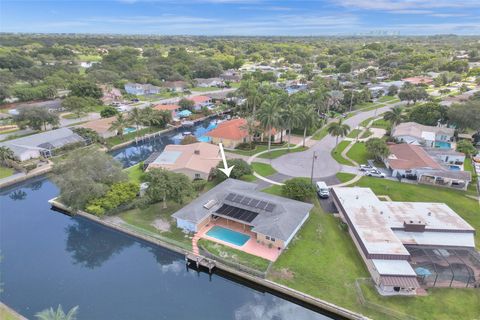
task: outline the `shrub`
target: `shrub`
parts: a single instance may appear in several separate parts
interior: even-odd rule
[[[115,108],[111,106],[107,106],[102,110],[101,110],[100,114],[102,118],[107,118],[115,116],[120,112]]]
[[[94,200],[90,201],[86,207],[87,212],[97,215],[102,215],[122,205],[133,201],[136,197],[139,192],[139,185],[131,182],[120,182],[122,183],[113,184],[109,191],[103,196]]]
[[[293,178],[286,181],[284,186],[282,188],[282,192],[286,197],[297,200],[302,200],[300,201],[306,200],[314,196],[315,192],[314,188],[308,179],[304,178]]]
[[[241,150],[251,150],[255,149],[255,144],[246,142],[245,143],[241,143],[236,146],[236,149]]]
[[[245,161],[241,159],[228,159],[227,162],[228,167],[234,166],[234,167],[231,172],[230,177],[231,178],[238,179],[245,175],[249,175],[253,173],[253,171],[250,165]],[[219,162],[216,169],[213,174],[214,177],[220,181],[222,181],[226,179],[227,178],[225,174],[218,169],[220,168],[224,168],[223,163],[224,162]]]

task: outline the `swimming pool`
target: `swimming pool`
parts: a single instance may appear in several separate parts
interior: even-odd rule
[[[455,165],[449,165],[449,170],[456,171],[460,171],[461,169],[459,166]]]
[[[233,244],[237,246],[242,246],[251,238],[248,235],[241,233],[225,228],[219,226],[215,226],[209,230],[209,231],[205,234],[209,236],[217,239],[223,241]]]
[[[437,148],[446,149],[451,149],[451,144],[448,142],[440,141],[436,141],[435,143],[435,147]]]
[[[128,127],[123,129],[123,133],[126,134],[131,133],[136,131],[136,129],[132,127]]]

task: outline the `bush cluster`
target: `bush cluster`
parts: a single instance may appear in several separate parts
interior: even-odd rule
[[[113,184],[110,190],[103,196],[94,200],[90,201],[86,207],[86,211],[97,216],[102,216],[106,213],[122,205],[134,200],[139,192],[139,185],[131,182],[120,182],[122,183]]]

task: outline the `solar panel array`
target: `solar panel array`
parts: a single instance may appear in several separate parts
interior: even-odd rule
[[[265,201],[255,199],[245,196],[233,193],[229,193],[226,198],[226,200],[235,203],[241,204],[241,205],[253,208],[264,210],[268,212],[273,212],[273,209],[274,211],[276,205],[272,203]]]
[[[215,212],[218,214],[222,215],[227,216],[234,219],[244,221],[249,223],[254,220],[258,213],[243,209],[224,204]]]

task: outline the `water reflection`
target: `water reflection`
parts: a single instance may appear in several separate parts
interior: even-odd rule
[[[147,159],[153,152],[159,151],[163,151],[166,145],[171,144],[179,144],[184,137],[183,133],[188,131],[195,135],[199,141],[208,142],[209,138],[205,136],[205,134],[215,128],[220,120],[217,118],[213,118],[197,123],[194,127],[188,128],[179,128],[151,139],[147,139],[135,144],[130,145],[120,149],[116,150],[111,153],[114,158],[120,161],[124,167],[132,166]]]
[[[97,226],[79,217],[75,224],[68,226],[66,229],[67,234],[66,249],[71,255],[75,264],[79,264],[87,268],[92,269],[100,267],[105,262],[120,252],[134,243],[132,238],[113,232],[106,232],[105,228]]]
[[[15,201],[21,201],[26,199],[27,195],[27,193],[21,189],[13,191],[9,194],[10,199],[11,199]]]

